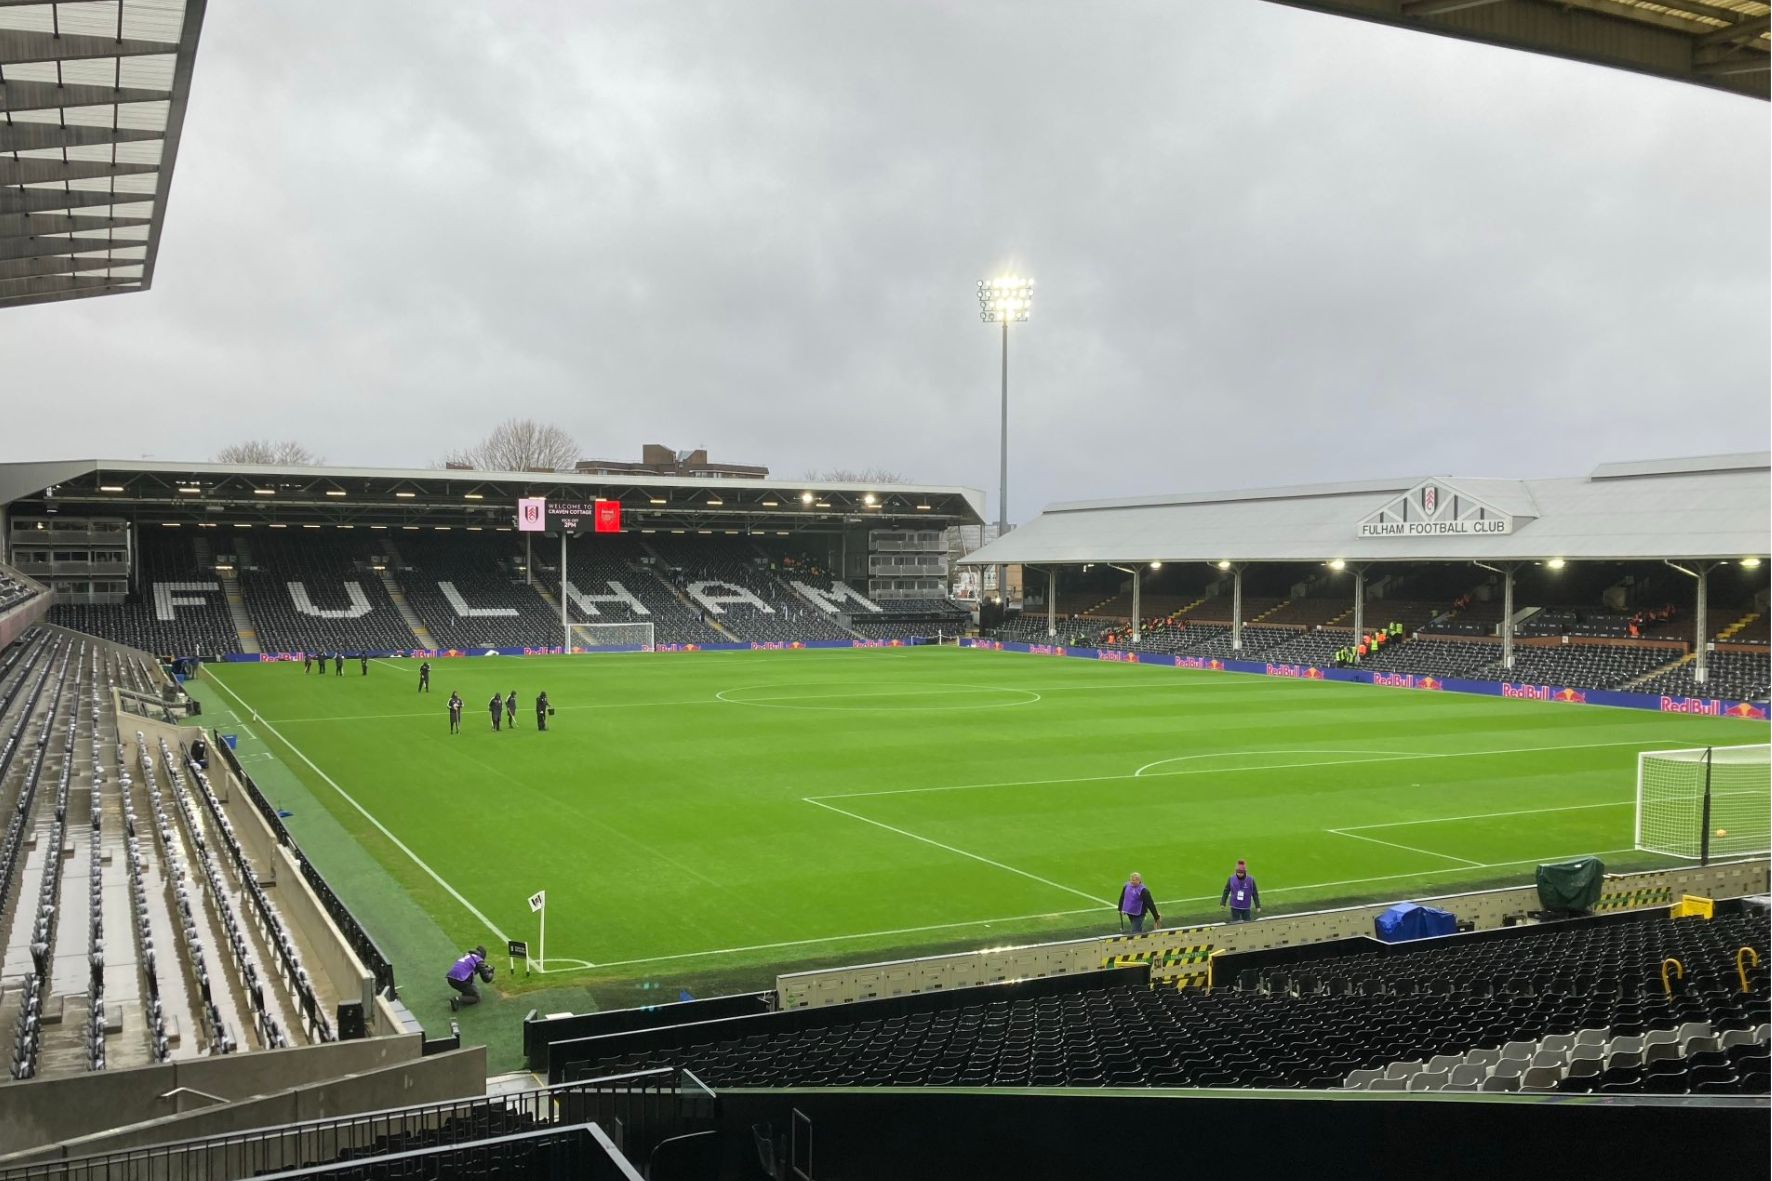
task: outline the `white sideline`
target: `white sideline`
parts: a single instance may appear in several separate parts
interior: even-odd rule
[[[377,818],[269,723],[260,718],[248,703],[212,673],[211,679],[271,734],[275,736],[408,857],[477,919],[502,943],[509,943],[509,936],[422,859]]]
[[[1074,895],[1095,900],[1097,896],[1061,884],[995,860],[944,843],[822,802],[812,797],[802,797],[802,802],[810,803],[827,810],[945,850],[1015,874]]]
[[[1386,846],[1423,855],[1459,862],[1465,866],[1476,867],[1479,863],[1456,856],[1366,836],[1350,831],[1332,828],[1325,831],[1332,834]]]
[[[841,942],[1015,922],[1047,918],[1060,918],[1112,910],[1112,903],[1104,903],[1088,908],[953,922],[741,946],[603,962],[599,968],[623,967]],[[1270,895],[1382,882],[1459,872],[1455,867],[1446,867],[1414,872],[1274,888],[1267,891]],[[1474,866],[1483,869],[1495,869],[1636,851],[1632,849],[1614,849],[1535,857]],[[1158,900],[1159,907],[1217,900],[1218,894]]]

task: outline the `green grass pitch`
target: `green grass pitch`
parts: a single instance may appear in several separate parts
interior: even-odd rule
[[[348,835],[387,876],[380,878],[308,850],[377,937],[401,945],[400,925],[431,921],[449,947],[538,937],[527,896],[546,889],[548,975],[517,983],[763,983],[776,968],[883,958],[958,946],[1114,931],[1116,890],[1130,870],[1143,872],[1169,922],[1217,916],[1218,891],[1237,857],[1248,858],[1269,914],[1342,900],[1419,897],[1463,886],[1525,879],[1536,862],[1597,852],[1620,869],[1658,863],[1630,850],[1638,750],[1766,741],[1766,726],[1750,722],[942,648],[435,660],[432,694],[416,694],[416,661],[378,661],[335,678],[286,664],[211,666],[201,687],[215,725],[242,733],[249,769],[276,801],[317,800],[325,818],[298,807],[290,825],[305,846],[317,818]],[[522,703],[515,732],[491,733],[486,699],[515,689]],[[449,735],[444,704],[452,688],[467,700],[463,735]],[[536,733],[532,701],[544,689],[558,709],[548,734]],[[401,966],[409,981],[432,965]]]

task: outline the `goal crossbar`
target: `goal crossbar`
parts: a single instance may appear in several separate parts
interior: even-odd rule
[[[655,630],[652,622],[624,622],[620,623],[566,623],[565,642],[568,652],[623,651],[655,651]]]

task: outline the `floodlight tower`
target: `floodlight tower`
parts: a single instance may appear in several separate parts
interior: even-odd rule
[[[981,321],[988,323],[1000,323],[1002,336],[999,517],[999,539],[1007,532],[1007,459],[1009,326],[1013,322],[1026,322],[1030,317],[1034,283],[1033,279],[1009,275],[978,282],[978,295]],[[1007,606],[1006,565],[999,562],[997,569],[998,594],[1003,606]]]

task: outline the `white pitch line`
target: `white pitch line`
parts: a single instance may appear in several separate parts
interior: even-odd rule
[[[1036,919],[1063,918],[1110,909],[1112,903],[1103,903],[1098,906],[1068,910],[927,925],[696,951],[604,962],[600,968],[615,968],[851,941],[1026,921]],[[1268,894],[1288,893],[1401,880],[1460,872],[1450,867],[1371,877],[1270,888]],[[1479,869],[1498,869],[1512,866],[1562,861],[1584,856],[1602,856],[1636,850],[1616,849],[1542,856],[1473,866]],[[1158,906],[1182,905],[1186,903],[1216,901],[1218,895],[1199,896],[1158,900]]]
[[[269,723],[259,719],[264,728],[282,742],[388,839],[460,904],[491,931],[499,941],[509,943],[509,936],[422,859],[377,818]],[[212,675],[215,684],[250,712],[251,707],[219,678]]]
[[[1533,809],[1492,812],[1488,813],[1344,826],[1334,831],[1347,835],[1360,830],[1462,821],[1569,811],[1632,806],[1633,799],[1603,803],[1562,806]]]
[[[1474,867],[1479,865],[1479,863],[1451,855],[1389,841],[1369,837],[1339,829],[1328,829],[1327,832],[1337,835],[1412,852],[1417,854],[1442,858]]]
[[[1254,772],[1314,766],[1335,766],[1428,759],[1461,758],[1571,750],[1646,746],[1652,743],[1641,740],[1619,742],[1539,746],[1506,749],[1439,753],[1375,752],[1379,757],[1366,760],[1350,759],[1318,763],[1257,765],[1240,767],[1220,767],[1159,773],[1143,777],[1137,772],[1063,778],[1005,781],[903,788],[859,792],[833,793],[808,798],[818,800],[1013,787],[1023,787],[1117,781],[1140,777],[1152,778]],[[1288,751],[1250,751],[1222,753],[1258,756],[1265,754],[1284,754]]]
[[[866,823],[897,834],[1000,869],[1074,895],[1092,899],[1096,896],[1050,880],[1006,864],[944,843],[825,803],[815,798],[803,797],[802,800],[843,816]]]

